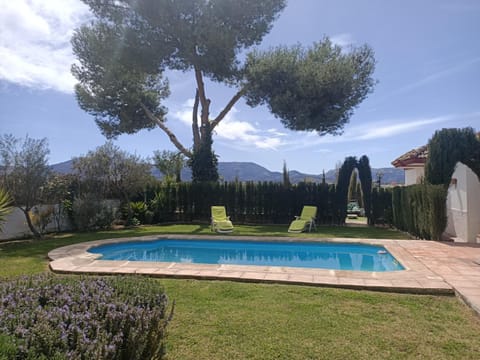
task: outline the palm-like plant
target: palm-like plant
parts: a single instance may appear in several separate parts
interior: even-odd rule
[[[6,216],[12,211],[12,207],[11,205],[13,201],[12,197],[10,195],[5,189],[1,188],[0,189],[0,233],[2,230],[2,226],[5,221]]]

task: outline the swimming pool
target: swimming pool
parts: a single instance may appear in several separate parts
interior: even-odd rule
[[[101,254],[100,260],[118,260],[186,263],[276,266],[331,269],[338,270],[371,271],[379,272],[405,270],[404,268],[384,247],[364,244],[292,242],[235,241],[229,240],[183,240],[159,239],[152,241],[137,241],[107,244],[91,248],[87,251],[96,254]]]

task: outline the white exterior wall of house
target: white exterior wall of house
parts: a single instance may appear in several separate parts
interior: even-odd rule
[[[424,168],[423,166],[421,167],[405,168],[405,186],[417,184],[419,184],[424,176]]]
[[[462,163],[457,163],[455,170],[452,176],[452,181],[448,189],[447,202],[447,226],[444,235],[452,238],[457,242],[476,243],[477,236],[480,232],[480,183],[477,176],[472,170]]]

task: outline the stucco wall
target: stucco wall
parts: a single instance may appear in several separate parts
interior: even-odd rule
[[[0,240],[13,239],[25,237],[31,237],[32,235],[28,227],[24,213],[19,208],[14,208],[13,212],[8,215],[5,222],[2,225],[3,232],[0,232]],[[72,226],[67,216],[63,215],[60,220],[60,231],[68,231],[72,229]],[[114,213],[118,211],[120,203],[118,200],[102,200],[107,206],[111,207]],[[53,216],[52,219],[45,229],[45,233],[58,231],[57,225]],[[41,210],[52,206],[51,205],[36,206]]]
[[[420,183],[421,180],[424,176],[424,169],[423,167],[420,167],[416,168],[411,168],[405,169],[405,186],[416,184]]]
[[[24,213],[18,208],[14,208],[14,210],[7,216],[5,221],[2,226],[3,231],[0,234],[0,240],[11,239],[26,237],[30,237],[31,235],[30,229],[28,227]],[[52,217],[52,221],[48,224],[46,228],[46,232],[52,232],[57,230],[56,223]],[[64,216],[61,221],[61,230],[68,230],[69,228],[68,220]],[[50,205],[47,205],[39,207],[40,209],[45,208]]]
[[[478,178],[472,170],[462,163],[457,163],[455,170],[452,176],[452,181],[448,189],[447,204],[447,227],[444,234],[449,237],[453,237],[456,241],[461,242],[476,243],[476,238],[480,231],[480,184]]]

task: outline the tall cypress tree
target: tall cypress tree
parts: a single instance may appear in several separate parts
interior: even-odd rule
[[[365,215],[368,219],[368,224],[373,225],[374,221],[372,213],[372,179],[371,168],[369,162],[369,158],[364,154],[359,160],[357,166],[359,174],[363,196],[363,203],[365,211]]]
[[[321,182],[322,184],[326,184],[326,177],[324,169],[322,172],[322,182]]]
[[[356,166],[357,162],[356,157],[347,157],[344,162],[341,166],[339,170],[337,182],[336,193],[336,203],[337,209],[336,214],[338,224],[344,224],[347,213],[348,190],[349,188],[350,179],[352,172]]]
[[[286,161],[284,161],[283,168],[283,186],[286,188],[290,188],[291,184],[289,176],[289,172],[287,166]]]
[[[454,171],[457,162],[462,162],[473,168],[479,167],[474,158],[479,151],[480,144],[472,127],[468,127],[462,129],[452,128],[439,130],[434,133],[433,137],[429,140],[428,147],[428,156],[425,168],[425,177],[428,183],[435,184],[442,184],[447,185],[450,181]]]
[[[364,208],[363,197],[362,191],[361,188],[361,184],[357,182],[356,187],[356,191],[355,189],[356,194],[355,196],[357,200],[360,207],[360,208]]]
[[[360,200],[357,197],[357,173],[356,171],[352,171],[352,173],[350,177],[350,180],[348,194],[348,200],[351,201],[356,201]]]

